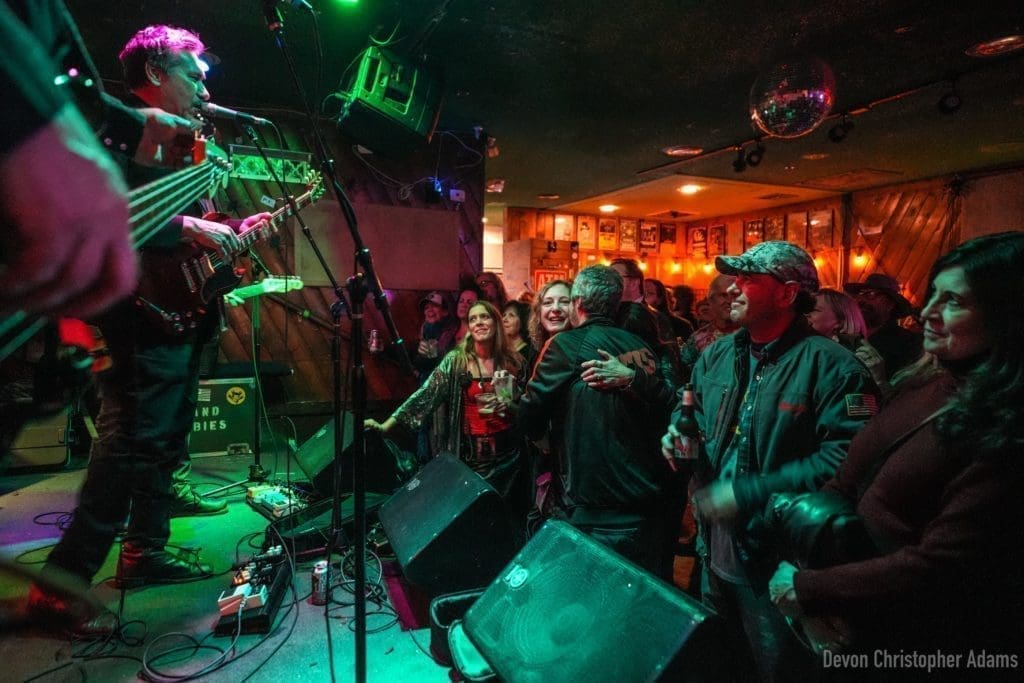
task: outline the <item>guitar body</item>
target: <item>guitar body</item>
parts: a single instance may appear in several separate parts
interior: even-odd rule
[[[215,298],[228,294],[240,284],[242,278],[234,270],[233,258],[265,238],[292,214],[290,207],[286,206],[273,212],[270,219],[264,223],[251,227],[239,235],[239,248],[231,254],[225,256],[194,243],[185,243],[174,249],[150,249],[141,251],[141,280],[135,295],[136,304],[162,330],[171,335],[184,334],[196,328],[208,308]],[[323,187],[318,176],[313,178],[308,191],[293,200],[300,207],[316,202],[323,194]],[[205,220],[224,222],[229,218],[225,214],[209,213],[204,216]]]
[[[141,270],[144,274],[135,295],[136,303],[161,329],[170,334],[183,334],[195,328],[215,298],[233,290],[241,281],[231,261],[225,262],[215,253],[194,243],[184,244],[173,250],[146,249],[141,252]]]

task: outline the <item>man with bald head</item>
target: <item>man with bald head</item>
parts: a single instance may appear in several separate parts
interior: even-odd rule
[[[741,326],[731,318],[731,304],[735,297],[729,290],[735,280],[735,276],[722,273],[716,276],[710,283],[708,297],[712,317],[711,321],[697,329],[682,346],[680,354],[684,374],[688,379],[702,351],[718,338],[735,332]]]

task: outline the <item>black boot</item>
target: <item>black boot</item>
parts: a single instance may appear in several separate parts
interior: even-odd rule
[[[189,487],[180,494],[176,495],[170,507],[170,517],[203,516],[227,513],[227,502],[223,500],[215,500],[202,497]]]
[[[33,625],[48,631],[58,632],[71,637],[80,638],[104,638],[111,635],[118,626],[117,616],[109,611],[98,609],[96,605],[88,601],[74,598],[53,592],[36,584],[32,584],[30,590],[25,610],[26,619]]]
[[[186,582],[210,577],[212,571],[209,565],[202,563],[194,553],[179,556],[170,553],[163,549],[140,547],[125,542],[122,547],[117,569],[115,584],[117,588],[132,588],[144,585]]]

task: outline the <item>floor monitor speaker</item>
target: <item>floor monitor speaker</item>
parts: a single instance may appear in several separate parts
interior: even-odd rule
[[[428,462],[420,472],[389,498],[379,509],[379,518],[396,557],[407,579],[433,596],[487,585],[514,554],[515,547],[504,502],[492,486],[458,459],[448,454],[442,454]]]
[[[412,465],[412,455],[402,451],[391,441],[376,432],[367,430],[365,434],[366,460],[366,491],[390,494],[409,476]],[[295,455],[300,468],[320,495],[333,496],[335,450],[334,437],[335,420],[331,419],[300,446]],[[342,459],[341,493],[353,492],[353,453],[352,448],[353,434],[352,413],[344,412]]]
[[[501,680],[509,683],[544,680],[595,681],[709,680],[721,673],[722,661],[716,651],[719,623],[708,608],[564,522],[549,521],[498,575],[464,617],[464,631]]]

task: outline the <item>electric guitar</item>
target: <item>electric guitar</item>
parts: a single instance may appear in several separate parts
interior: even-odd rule
[[[226,256],[194,243],[184,244],[172,249],[149,249],[141,253],[141,280],[135,295],[136,304],[166,333],[179,335],[195,329],[212,301],[236,288],[242,279],[233,266],[234,258],[275,232],[280,224],[293,214],[291,206],[287,205],[272,213],[270,219],[254,226],[239,235],[239,247]],[[322,180],[315,174],[307,184],[307,191],[294,199],[295,206],[300,209],[319,200],[324,194]],[[222,220],[226,217],[221,214],[208,215],[203,217],[208,220]]]
[[[239,305],[248,299],[272,293],[284,293],[302,289],[304,284],[299,276],[266,276],[265,278],[253,284],[235,289],[224,296],[229,305]]]
[[[172,173],[132,190],[128,193],[131,235],[132,242],[136,249],[142,247],[174,216],[201,197],[209,196],[217,185],[226,182],[231,164],[224,158],[208,156],[204,140],[198,140],[193,151],[193,162],[191,166]],[[0,362],[30,339],[47,324],[48,318],[21,311],[0,318]]]

